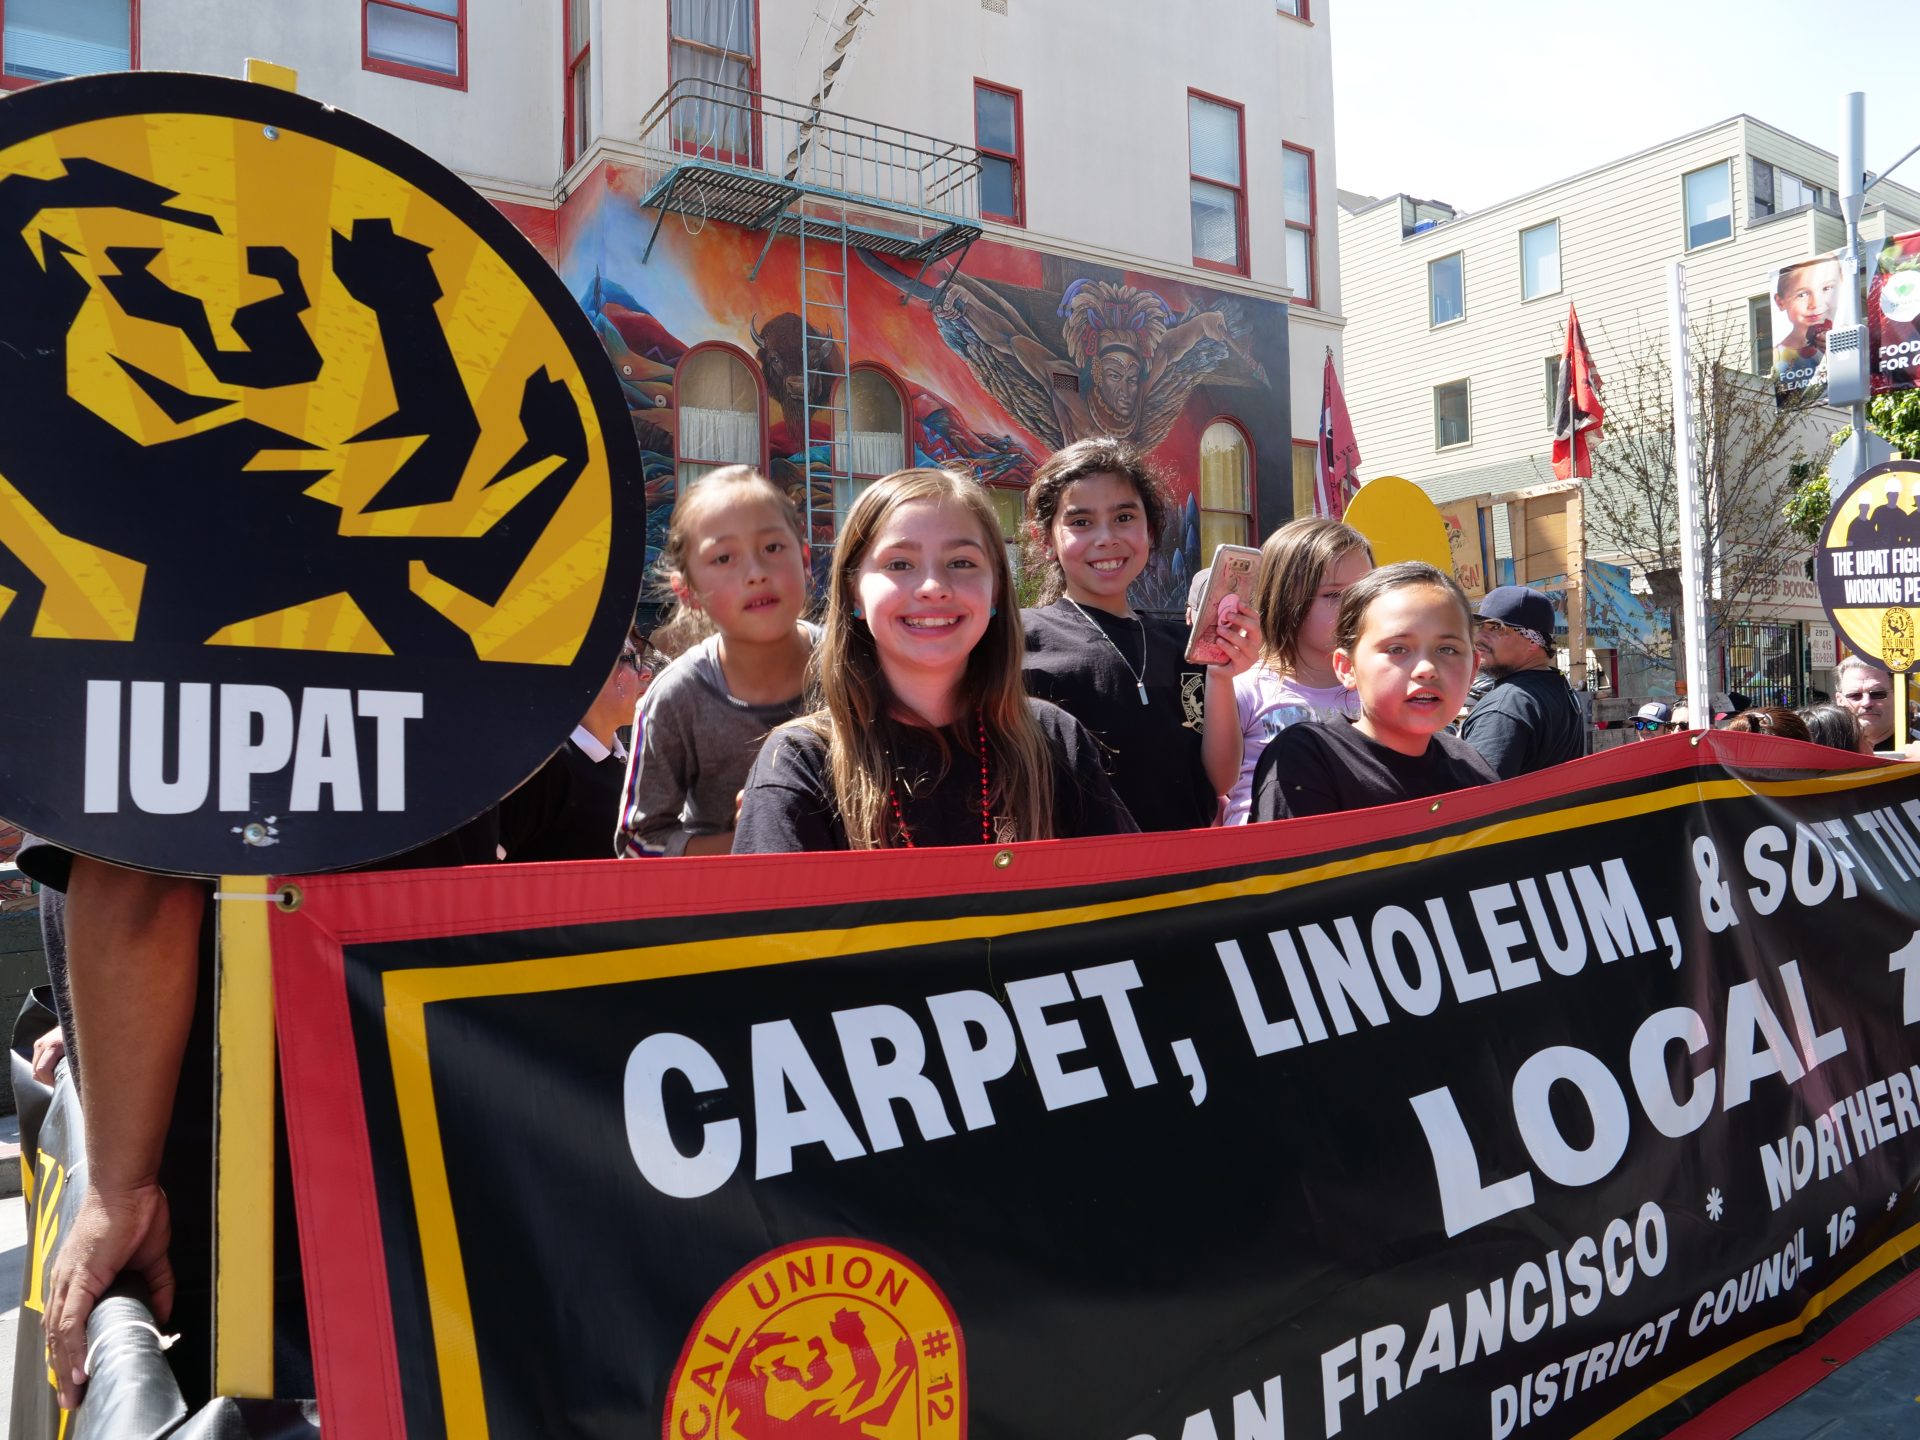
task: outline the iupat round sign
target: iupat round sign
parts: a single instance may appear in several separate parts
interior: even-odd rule
[[[1871,468],[1835,501],[1816,553],[1816,573],[1820,599],[1834,625],[1854,651],[1892,673],[1910,672],[1920,658],[1920,533],[1920,463],[1900,459]]]
[[[141,867],[200,873],[300,872],[373,860],[444,834],[486,808],[535,769],[585,712],[618,653],[643,576],[643,488],[624,405],[591,326],[553,272],[500,213],[433,160],[379,129],[298,95],[213,77],[130,73],[38,86],[0,102],[0,665],[0,814],[77,851]]]

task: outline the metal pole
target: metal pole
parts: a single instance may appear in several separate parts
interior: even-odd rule
[[[1698,480],[1695,470],[1695,446],[1691,405],[1685,266],[1676,261],[1670,269],[1668,291],[1670,330],[1673,421],[1673,445],[1681,536],[1681,573],[1684,644],[1684,675],[1687,684],[1689,720],[1691,728],[1712,728],[1712,694],[1707,677],[1707,613]]]
[[[1864,271],[1859,223],[1867,183],[1864,159],[1864,92],[1850,92],[1843,97],[1841,112],[1841,143],[1839,153],[1839,202],[1845,226],[1845,248],[1841,260],[1842,280],[1836,299],[1834,328],[1859,326],[1864,312]],[[1831,492],[1838,496],[1874,463],[1868,436],[1867,398],[1864,393],[1849,406],[1854,439],[1837,453],[1830,477]],[[1905,749],[1908,738],[1907,712],[1908,676],[1903,672],[1891,676],[1894,708],[1893,742],[1897,751]]]
[[[1845,243],[1841,261],[1841,282],[1836,294],[1834,329],[1857,327],[1863,314],[1860,220],[1864,194],[1864,92],[1850,92],[1842,98],[1839,158],[1839,202],[1845,226]],[[1849,406],[1855,442],[1835,458],[1847,473],[1829,473],[1833,493],[1838,494],[1868,468],[1867,444],[1867,407],[1864,395]]]

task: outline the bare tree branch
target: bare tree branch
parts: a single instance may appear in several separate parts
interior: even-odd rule
[[[1699,321],[1691,327],[1689,392],[1708,597],[1709,650],[1768,601],[1774,582],[1797,564],[1807,547],[1781,513],[1791,465],[1802,457],[1821,391],[1810,387],[1777,406],[1771,380],[1744,372],[1745,330],[1740,320],[1724,315]],[[1672,377],[1666,336],[1641,330],[1617,353],[1626,360],[1606,376],[1606,419],[1585,493],[1590,554],[1619,556],[1650,581],[1656,608],[1669,612],[1670,625],[1645,643],[1627,626],[1618,626],[1623,645],[1661,663],[1672,663],[1682,529],[1674,458]]]

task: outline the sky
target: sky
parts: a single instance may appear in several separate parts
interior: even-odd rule
[[[1543,4],[1538,0],[1468,0],[1453,6],[1429,0],[1324,0],[1332,30],[1338,182],[1342,189],[1380,196],[1403,192],[1473,211],[1744,112],[1830,152],[1838,152],[1841,98],[1850,89],[1866,93],[1866,165],[1876,173],[1920,141],[1920,107],[1913,104],[1909,66],[1869,63],[1892,39],[1886,28],[1898,6],[1823,6],[1785,0],[1679,0],[1617,7]],[[1851,13],[1869,20],[1856,60],[1840,63],[1841,43],[1814,16]],[[1920,155],[1900,169],[1894,179],[1920,189]]]

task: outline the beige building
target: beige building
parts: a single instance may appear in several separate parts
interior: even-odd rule
[[[1743,115],[1470,214],[1402,195],[1379,199],[1343,194],[1339,244],[1347,288],[1347,397],[1369,474],[1403,474],[1441,501],[1552,486],[1552,388],[1569,302],[1574,305],[1602,380],[1615,378],[1649,342],[1664,352],[1668,327],[1667,278],[1672,261],[1685,261],[1691,325],[1731,336],[1738,361],[1757,374],[1769,366],[1772,271],[1842,245],[1834,155]],[[1812,586],[1794,564],[1717,657],[1721,689],[1792,692],[1832,688],[1821,667],[1810,672],[1808,648],[1824,623]],[[1517,560],[1522,580],[1565,572],[1566,521],[1510,526],[1509,506],[1500,506],[1490,527],[1501,557]],[[1920,227],[1920,194],[1890,182],[1870,191],[1861,229],[1868,240]],[[1630,696],[1672,695],[1672,675],[1638,670],[1624,646],[1621,653],[1595,655],[1594,686]],[[1846,421],[1843,411],[1821,409],[1803,440],[1810,447]],[[1586,527],[1587,560],[1618,560],[1605,535]]]

